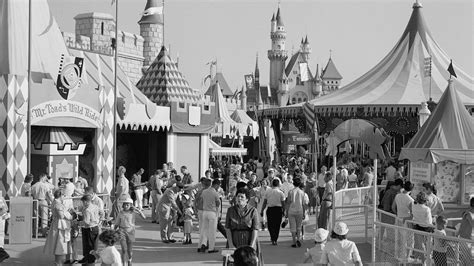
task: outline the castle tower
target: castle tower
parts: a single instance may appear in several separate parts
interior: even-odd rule
[[[307,35],[304,40],[302,38],[301,47],[301,52],[303,60],[308,63],[310,54],[311,54],[311,49],[309,43]]]
[[[143,67],[143,71],[147,69],[158,55],[163,45],[163,30],[164,26],[163,19],[163,7],[159,5],[159,0],[147,0],[147,1],[144,13],[142,17],[138,22],[140,26],[140,35],[144,38],[143,49],[143,54],[144,60]]]
[[[111,39],[115,36],[115,21],[112,15],[103,13],[92,12],[80,14],[74,17],[75,22],[75,26],[76,40],[80,40],[82,36],[88,37],[91,43],[90,44],[91,50],[100,52],[108,54],[112,54],[112,43]]]
[[[286,33],[284,25],[281,14],[280,7],[278,7],[277,14],[272,16],[271,25],[271,39],[272,43],[271,50],[268,50],[268,57],[270,61],[270,88],[277,89],[279,85],[279,81],[281,78],[285,67],[285,63],[288,56],[286,49],[285,51]]]
[[[319,96],[321,94],[322,90],[322,82],[319,73],[319,65],[317,64],[314,80],[313,93],[314,96]]]

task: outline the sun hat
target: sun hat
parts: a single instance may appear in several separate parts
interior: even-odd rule
[[[327,238],[330,232],[323,228],[319,228],[315,231],[314,236],[314,240],[317,242],[324,242]]]
[[[118,201],[120,204],[127,203],[133,204],[133,201],[129,195],[122,195],[118,200]]]
[[[349,231],[349,229],[346,223],[342,222],[337,222],[334,227],[333,231],[338,235],[346,235]]]

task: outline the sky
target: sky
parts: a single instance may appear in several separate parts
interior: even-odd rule
[[[273,13],[277,10],[278,0],[166,0],[164,9],[165,31],[165,45],[169,47],[173,59],[179,54],[179,68],[193,88],[203,90],[202,80],[210,72],[206,63],[216,58],[218,63],[218,71],[223,73],[232,91],[244,85],[244,75],[254,71],[256,57],[258,53],[261,84],[269,84],[269,63],[267,52],[271,45],[270,36],[270,21]],[[309,64],[314,73],[317,64],[324,68],[332,49],[332,58],[343,78],[342,85],[347,84],[365,73],[378,63],[394,46],[403,32],[411,14],[413,0],[281,0],[281,12],[287,33],[286,48],[289,54],[299,49],[301,38],[307,35],[312,49]],[[474,76],[474,8],[472,0],[421,0],[424,17],[435,39],[443,50],[470,76]],[[115,15],[115,7],[111,5],[111,0],[48,0],[51,9],[62,31],[74,32],[74,15],[87,12],[103,12]],[[138,22],[147,0],[119,0],[119,30],[139,34]]]

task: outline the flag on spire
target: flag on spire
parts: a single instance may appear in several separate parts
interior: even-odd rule
[[[447,70],[450,74],[450,77],[453,76],[457,78],[457,76],[455,72],[453,66],[452,61],[451,59],[450,64]]]

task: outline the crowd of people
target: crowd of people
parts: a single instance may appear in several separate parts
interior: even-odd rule
[[[319,264],[331,264],[342,265],[346,263],[360,264],[361,260],[356,245],[346,238],[350,228],[344,223],[338,222],[330,230],[330,219],[335,191],[347,188],[371,186],[377,179],[371,166],[356,167],[352,164],[346,164],[336,168],[323,166],[318,173],[310,172],[305,158],[295,157],[285,159],[282,163],[263,164],[261,159],[256,158],[242,164],[240,158],[213,160],[204,175],[196,183],[186,166],[181,166],[178,172],[171,163],[165,163],[146,180],[142,180],[143,168],[130,176],[123,166],[118,167],[114,199],[110,213],[104,208],[104,203],[84,178],[78,178],[74,181],[68,177],[60,178],[58,186],[53,185],[50,177],[43,173],[34,184],[32,175],[27,176],[21,190],[22,196],[32,197],[38,202],[39,233],[46,238],[44,252],[55,256],[55,265],[74,263],[92,264],[99,261],[113,265],[131,265],[135,238],[136,216],[147,219],[143,211],[148,207],[151,211],[150,223],[158,224],[161,241],[167,245],[178,242],[172,235],[177,228],[184,233],[183,246],[192,244],[191,232],[199,233],[197,253],[216,253],[216,232],[222,234],[227,239],[226,248],[236,249],[234,258],[238,266],[239,255],[244,261],[264,262],[258,237],[260,231],[268,231],[272,245],[279,245],[280,230],[288,225],[292,239],[291,248],[300,248],[305,238],[305,226],[311,214],[316,216],[315,246],[305,252],[307,260]],[[445,235],[446,219],[443,215],[444,205],[436,195],[435,184],[424,184],[424,190],[412,197],[413,184],[405,178],[403,166],[395,167],[391,165],[384,172],[386,187],[379,195],[379,208],[394,215],[382,215],[382,222],[394,224],[395,220],[392,216],[398,217],[400,221],[413,220],[414,229],[439,235]],[[460,237],[471,239],[474,203],[471,199],[471,210],[465,213],[459,231]],[[80,231],[82,238],[82,258],[79,259],[77,239]],[[439,244],[434,255],[443,261],[443,246]],[[423,248],[423,238],[414,238],[415,248]],[[81,204],[72,201],[73,196],[80,197]],[[223,207],[227,199],[231,206],[225,211]],[[115,242],[120,244],[120,253],[115,247]],[[99,243],[102,243],[103,248],[99,253]],[[1,208],[1,216],[6,210]]]

